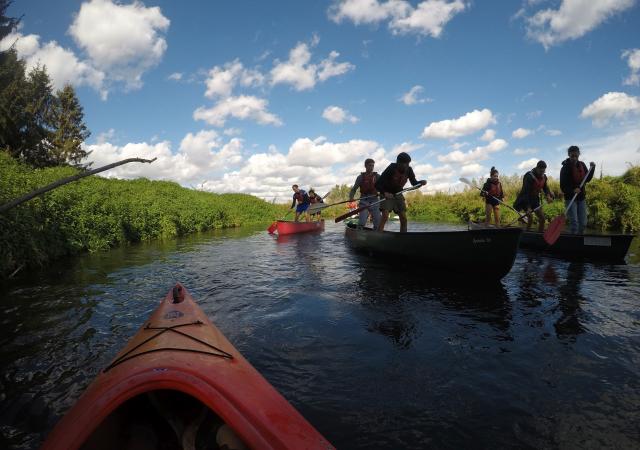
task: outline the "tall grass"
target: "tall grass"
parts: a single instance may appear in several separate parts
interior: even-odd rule
[[[62,256],[87,251],[97,251],[124,244],[160,238],[171,238],[214,228],[234,227],[250,223],[266,222],[281,214],[283,208],[246,194],[215,194],[186,189],[175,183],[143,179],[123,180],[88,177],[58,188],[0,215],[0,274],[5,276],[20,267],[35,267],[42,266]],[[3,152],[0,152],[0,205],[37,188],[77,173],[77,168],[63,167],[34,170],[18,163]]]

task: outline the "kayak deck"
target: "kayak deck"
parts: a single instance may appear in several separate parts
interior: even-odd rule
[[[202,449],[215,448],[220,432],[238,448],[264,448],[283,449],[312,448],[325,449],[333,447],[266,381],[208,319],[183,286],[177,284],[111,364],[102,371],[75,404],[56,426],[44,443],[43,449],[114,448],[128,448],[128,439],[136,439],[147,434],[149,442],[180,442],[180,447],[130,447],[135,448],[185,448]],[[101,447],[107,440],[115,445]],[[167,429],[173,436],[167,438]]]

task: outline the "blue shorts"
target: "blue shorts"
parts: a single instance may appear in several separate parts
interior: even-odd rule
[[[300,213],[305,212],[308,208],[310,204],[308,203],[301,203],[303,204],[298,204],[296,208],[296,213]]]

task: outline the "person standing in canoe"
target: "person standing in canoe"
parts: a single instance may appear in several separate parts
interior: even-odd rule
[[[313,188],[310,188],[309,192],[308,193],[309,198],[310,206],[321,203],[324,203],[323,198],[321,197],[316,193],[315,192]],[[318,209],[313,212],[310,213],[310,216],[311,220],[316,220],[316,221],[320,220],[321,212],[321,211],[322,210]]]
[[[587,214],[585,196],[585,191],[586,185],[593,177],[595,170],[595,163],[591,161],[589,170],[585,163],[579,160],[580,151],[579,147],[574,145],[568,148],[568,158],[562,162],[562,167],[560,173],[560,187],[564,195],[565,203],[566,208],[575,194],[578,194],[575,200],[567,212],[567,216],[569,223],[571,234],[583,234],[587,221]],[[581,190],[580,186],[586,175],[587,177],[584,185]]]
[[[491,167],[490,172],[490,178],[487,179],[480,194],[485,198],[485,210],[486,218],[485,222],[488,226],[491,221],[491,214],[493,213],[496,227],[500,225],[500,209],[499,211],[500,202],[495,199],[504,200],[504,194],[501,183],[499,180],[499,172],[495,167]]]
[[[528,172],[523,177],[522,188],[514,203],[514,208],[519,211],[526,211],[528,220],[527,225],[529,231],[532,223],[532,211],[536,213],[538,220],[538,231],[543,233],[545,224],[545,217],[540,198],[541,191],[545,194],[548,202],[552,201],[554,197],[547,184],[547,177],[545,174],[547,164],[542,160],[537,163],[535,168]]]
[[[310,204],[309,196],[306,191],[300,189],[298,185],[294,184],[292,188],[294,192],[292,201],[291,208],[295,207],[297,201],[297,205],[295,215],[295,222],[298,222],[300,214],[304,214],[306,222],[309,222],[309,216],[307,211]]]
[[[365,172],[361,172],[357,177],[353,186],[349,194],[349,198],[350,202],[354,202],[355,193],[359,187],[360,190],[360,198],[358,208],[366,207],[378,201],[377,192],[375,185],[380,176],[377,172],[374,172],[375,162],[373,159],[369,158],[364,161]],[[359,213],[359,219],[358,226],[364,227],[370,214],[374,229],[378,228],[381,218],[380,207],[377,205],[364,210]]]
[[[420,184],[423,186],[427,184],[426,180],[417,180],[413,170],[410,166],[411,157],[406,152],[402,152],[397,155],[396,163],[391,163],[380,176],[375,185],[376,190],[380,193],[381,198],[386,199],[380,205],[382,212],[382,217],[378,229],[379,231],[383,231],[391,211],[394,211],[398,216],[400,220],[400,232],[407,232],[406,202],[402,194],[394,195],[403,189],[407,181],[411,182],[412,186],[416,186]]]

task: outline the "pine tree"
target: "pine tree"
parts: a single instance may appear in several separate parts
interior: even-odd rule
[[[8,0],[0,0],[0,40],[1,40],[13,31],[19,23],[20,19],[12,18],[5,16],[6,11],[12,2]]]
[[[54,130],[51,136],[51,159],[54,164],[59,165],[69,163],[77,166],[81,166],[80,161],[87,157],[87,153],[82,147],[83,142],[91,135],[83,121],[83,109],[79,102],[72,86],[66,85],[62,90],[57,92],[55,104],[53,111],[51,124]]]
[[[23,131],[23,141],[20,156],[25,162],[35,167],[44,167],[55,165],[52,155],[52,122],[55,102],[50,79],[45,67],[37,66],[32,69],[27,78],[26,107],[26,126]]]

